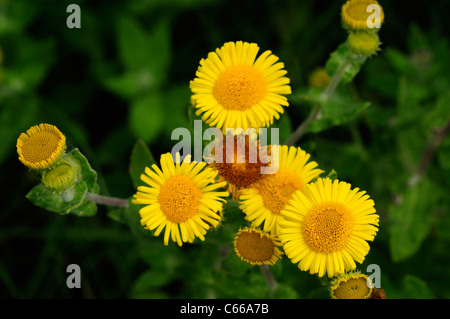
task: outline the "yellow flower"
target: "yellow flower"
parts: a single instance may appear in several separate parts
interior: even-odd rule
[[[65,151],[65,136],[60,132],[56,126],[45,124],[39,124],[28,129],[26,133],[21,133],[17,141],[16,146],[20,161],[29,168],[38,169],[43,169],[49,167],[57,161]]]
[[[358,55],[365,56],[370,56],[376,53],[379,49],[380,43],[378,34],[376,33],[364,31],[355,31],[349,33],[347,40],[347,45],[351,51]]]
[[[260,146],[259,141],[244,133],[234,135],[228,132],[224,139],[216,143],[213,149],[211,158],[204,158],[208,161],[211,160],[209,166],[217,172],[220,180],[227,182],[227,188],[235,200],[239,198],[241,191],[249,187],[262,177],[262,168],[270,165],[267,152],[270,152],[270,146],[266,147]],[[230,146],[230,142],[235,145]]]
[[[274,173],[265,175],[250,188],[243,191],[240,197],[240,207],[253,227],[257,227],[264,223],[263,230],[278,235],[279,231],[280,223],[284,218],[281,213],[290,199],[295,191],[302,190],[304,186],[324,171],[315,168],[319,165],[315,161],[308,162],[310,155],[298,147],[293,147],[272,145],[271,150],[279,159],[278,163],[272,163],[279,169]]]
[[[233,243],[235,252],[242,260],[253,265],[263,265],[261,264],[273,265],[281,258],[282,254],[281,250],[277,246],[281,245],[278,239],[274,236],[261,231],[262,230],[246,227],[238,232]]]
[[[315,182],[307,185],[302,192],[296,192],[289,204],[281,213],[285,219],[282,223],[280,236],[286,255],[304,271],[309,270],[311,274],[317,273],[321,278],[326,272],[330,278],[356,268],[355,261],[362,263],[370,249],[367,241],[373,241],[378,229],[379,217],[375,212],[374,203],[365,192],[356,188],[352,190],[350,184],[336,180],[332,182],[329,178],[320,178]]]
[[[226,132],[226,128],[241,128],[246,129],[252,127],[256,128],[268,126],[273,123],[274,118],[279,119],[279,114],[284,112],[283,106],[288,106],[287,98],[283,95],[290,94],[289,78],[285,77],[284,63],[278,62],[278,58],[267,50],[256,59],[259,48],[256,43],[238,42],[226,42],[221,48],[209,53],[207,58],[200,61],[200,65],[196,73],[196,78],[190,82],[190,87],[193,94],[192,98],[197,109],[196,115],[202,114],[202,120],[211,126],[214,126]]]
[[[326,71],[326,69],[322,67],[323,68],[318,68],[313,71],[310,75],[308,80],[311,87],[319,89],[324,89],[328,84],[331,78]]]
[[[210,227],[217,227],[220,222],[224,199],[230,193],[216,190],[225,186],[225,182],[215,184],[216,173],[206,166],[205,162],[198,163],[190,161],[190,156],[186,156],[181,164],[178,152],[175,163],[170,153],[162,154],[160,162],[162,170],[154,163],[151,169],[147,167],[140,179],[150,186],[140,186],[131,203],[147,205],[140,209],[141,223],[145,228],[152,230],[156,229],[153,235],[158,236],[165,227],[164,244],[168,245],[169,237],[180,246],[185,242],[192,243],[196,236],[203,240],[204,236]]]
[[[371,9],[367,13],[368,6],[372,5],[376,5],[379,10],[379,17],[375,17],[375,24],[382,24],[384,20],[384,13],[382,8],[380,4],[375,0],[349,0],[341,7],[341,14],[342,20],[344,27],[353,30],[369,30],[378,31],[378,28],[369,28],[368,23],[368,18],[374,13]]]
[[[341,275],[332,282],[330,287],[330,291],[332,299],[368,299],[371,297],[373,289],[372,284],[367,275],[363,274],[359,272],[350,272],[345,274]]]

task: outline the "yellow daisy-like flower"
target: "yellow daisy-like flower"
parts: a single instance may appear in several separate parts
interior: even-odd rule
[[[379,217],[375,212],[374,203],[365,192],[356,188],[352,190],[350,184],[342,181],[319,178],[316,182],[306,185],[302,192],[296,192],[287,206],[281,213],[285,219],[282,223],[280,237],[286,254],[293,263],[298,263],[300,269],[322,277],[326,272],[330,278],[356,268],[355,261],[362,263],[371,248],[366,241],[373,241],[378,229]]]
[[[372,5],[376,5],[379,10],[379,17],[375,17],[375,23],[381,25],[384,20],[384,13],[382,8],[380,4],[375,0],[349,0],[341,7],[341,14],[343,25],[347,28],[353,30],[370,30],[368,23],[368,19],[373,13],[371,9],[367,13],[368,6]],[[373,28],[374,32],[378,30],[377,28]]]
[[[258,229],[245,227],[246,228],[240,230],[236,235],[233,243],[235,252],[242,260],[253,265],[261,265],[265,264],[269,265],[273,265],[282,257],[282,253],[278,246],[281,246],[279,240],[274,236],[264,232]]]
[[[330,287],[330,291],[332,299],[370,299],[373,290],[373,286],[367,275],[363,274],[359,272],[351,272],[341,275],[332,282]]]
[[[275,155],[278,154],[278,163],[273,163],[278,169],[272,174],[266,174],[250,188],[243,191],[240,197],[240,207],[253,227],[257,227],[264,223],[263,230],[278,235],[280,228],[280,223],[284,218],[280,213],[285,207],[295,191],[302,190],[304,186],[324,171],[316,168],[318,165],[315,161],[308,162],[310,155],[298,147],[293,147],[272,145],[271,150]]]
[[[16,147],[19,159],[25,166],[35,169],[43,169],[49,167],[57,161],[65,151],[66,141],[65,136],[59,131],[57,127],[49,124],[39,124],[28,129],[26,133],[21,133],[17,141]]]
[[[141,223],[144,227],[150,230],[156,229],[153,235],[158,236],[165,227],[164,244],[168,245],[169,237],[180,246],[185,242],[192,243],[196,236],[203,240],[204,236],[210,227],[217,227],[221,219],[224,197],[229,196],[228,192],[216,190],[225,186],[225,182],[215,183],[216,174],[213,170],[207,167],[205,162],[198,163],[190,161],[190,156],[186,156],[182,163],[180,163],[180,156],[177,152],[175,163],[170,153],[162,154],[160,161],[162,170],[154,163],[151,169],[147,167],[140,179],[150,186],[140,186],[131,203],[147,205],[140,209]]]
[[[268,50],[256,58],[259,48],[257,44],[239,41],[225,43],[221,48],[209,53],[207,58],[200,61],[200,65],[196,73],[196,78],[190,82],[190,87],[193,94],[192,99],[197,110],[196,115],[202,114],[202,120],[211,126],[215,126],[225,132],[227,128],[241,128],[246,129],[252,127],[256,128],[268,126],[273,123],[274,118],[279,119],[279,114],[284,112],[283,106],[288,106],[287,98],[282,95],[291,94],[290,81],[285,75],[284,64]]]
[[[217,143],[212,152],[211,162],[209,166],[218,172],[219,180],[227,182],[227,189],[236,201],[239,197],[242,190],[248,188],[262,177],[262,169],[271,165],[268,157],[270,150],[270,146],[260,146],[259,140],[253,139],[245,133],[234,135],[228,132],[225,139]],[[234,144],[231,147],[230,142]]]

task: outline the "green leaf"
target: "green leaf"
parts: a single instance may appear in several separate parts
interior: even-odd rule
[[[42,184],[35,186],[25,197],[37,206],[52,212],[58,213],[62,215],[65,215],[71,212],[82,204],[88,189],[86,184],[83,180],[79,180],[67,193],[68,195],[63,196],[55,192],[49,190]],[[93,215],[92,210],[88,210],[88,206],[74,212],[78,215],[83,215],[84,211],[89,216]]]
[[[120,58],[125,66],[129,71],[144,70],[148,72],[149,76],[156,85],[162,84],[165,80],[168,68],[171,58],[170,31],[169,25],[166,20],[162,20],[157,23],[149,33],[135,20],[127,16],[122,16],[117,21],[117,38]]]
[[[136,281],[132,289],[132,293],[136,295],[141,295],[153,290],[156,288],[164,286],[171,282],[175,278],[169,274],[166,271],[150,269],[143,273]]]
[[[359,113],[363,111],[370,106],[370,102],[366,102],[358,103],[346,101],[345,99],[334,99],[334,98],[327,102],[324,106],[320,115],[319,118],[312,122],[307,129],[308,133],[309,132],[317,133],[334,126],[342,125],[348,122],[356,117]]]
[[[149,71],[145,69],[140,69],[138,70],[128,71],[124,74],[107,77],[103,80],[103,83],[107,88],[120,96],[125,99],[131,99],[153,88],[157,85],[157,80],[154,75]]]
[[[411,275],[405,275],[403,282],[403,285],[408,298],[413,299],[431,299],[435,298],[434,295],[430,289],[425,281],[415,276]]]
[[[84,203],[70,211],[70,213],[76,215],[80,217],[84,217],[93,216],[97,213],[97,205],[94,203],[90,201],[85,201]]]
[[[80,152],[78,148],[76,148],[67,153],[66,157],[75,161],[79,165],[81,172],[81,179],[86,183],[88,191],[98,193],[97,175],[96,171],[92,169],[86,157]]]
[[[422,242],[426,237],[430,229],[432,222],[432,212],[434,205],[434,194],[436,193],[430,181],[423,179],[415,186],[406,190],[400,205],[391,205],[389,209],[389,215],[391,219],[391,224],[390,231],[391,233],[389,245],[393,261],[398,262],[406,259],[414,254],[420,247]]]
[[[141,218],[139,212],[140,209],[145,206],[141,205],[133,204],[130,198],[128,207],[124,208],[121,214],[115,214],[115,217],[119,217],[125,223],[129,226],[133,234],[138,237],[153,237],[153,231],[146,229],[142,226],[140,222]]]
[[[129,170],[130,176],[132,180],[134,187],[136,188],[139,186],[145,184],[141,181],[140,177],[144,172],[146,167],[151,167],[152,164],[156,164],[153,156],[150,150],[147,146],[143,140],[139,139],[135,144],[132,150],[130,159]]]
[[[148,143],[150,143],[154,141],[163,128],[164,120],[164,113],[162,107],[162,100],[159,94],[155,92],[152,92],[134,101],[130,108],[129,121],[130,127],[135,135]]]

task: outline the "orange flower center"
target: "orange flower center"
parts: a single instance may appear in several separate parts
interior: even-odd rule
[[[311,209],[305,219],[303,226],[303,234],[305,241],[311,249],[319,253],[328,254],[341,250],[346,246],[352,233],[353,227],[355,224],[355,218],[349,209],[341,203],[331,202],[326,202],[317,205]]]
[[[279,215],[282,210],[291,198],[293,193],[298,190],[301,190],[305,184],[299,176],[294,172],[283,169],[279,169],[275,174],[269,174],[264,176],[258,183],[256,187],[259,191],[263,199],[264,206],[274,214]]]
[[[188,177],[179,175],[180,176],[174,176],[167,180],[161,188],[158,200],[159,203],[163,212],[169,220],[175,223],[181,223],[187,220],[197,214],[199,202],[203,194],[202,190],[190,179]]]
[[[271,238],[267,235],[265,235],[259,231],[253,230],[244,230],[239,233],[236,238],[234,243],[238,256],[243,258],[251,262],[258,263],[262,263],[270,260],[274,253],[275,245]]]
[[[262,73],[255,68],[249,65],[234,65],[226,69],[218,78],[213,89],[213,94],[217,101],[227,110],[234,110],[245,111],[262,100],[267,95],[267,83]]]

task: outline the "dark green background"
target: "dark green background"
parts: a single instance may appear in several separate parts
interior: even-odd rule
[[[268,298],[329,298],[316,277],[300,271],[285,258],[271,269],[280,286],[276,292],[269,292],[259,269],[240,262],[232,253],[222,258],[224,244],[228,246],[241,217],[239,210],[228,209],[228,225],[208,236],[204,244],[164,247],[161,238],[142,238],[133,234],[129,227],[109,218],[107,208],[99,207],[95,217],[62,216],[37,208],[24,197],[40,180],[17,160],[15,145],[18,135],[33,125],[44,122],[56,125],[67,137],[70,147],[78,147],[97,172],[102,194],[126,198],[135,192],[128,171],[130,154],[136,139],[143,138],[156,158],[171,149],[170,133],[175,128],[189,126],[188,109],[190,98],[189,81],[194,78],[200,59],[225,42],[241,40],[258,43],[262,51],[271,50],[284,62],[293,89],[287,114],[278,124],[286,137],[307,115],[311,107],[301,97],[308,87],[308,75],[317,67],[323,66],[331,53],[347,38],[340,24],[340,8],[344,1],[329,1],[326,6],[315,1],[132,0],[126,1],[85,1],[1,0],[0,5],[0,45],[4,55],[0,75],[0,297],[5,298]],[[346,123],[303,136],[300,144],[325,171],[336,170],[339,178],[367,191],[374,200],[381,219],[379,232],[361,269],[365,271],[368,264],[375,263],[381,267],[381,284],[388,298],[450,298],[449,241],[450,140],[446,139],[433,157],[424,180],[411,189],[405,184],[414,173],[434,129],[443,126],[450,117],[449,43],[450,23],[447,14],[450,8],[448,1],[416,2],[410,5],[396,1],[381,1],[386,19],[379,33],[383,50],[366,62],[352,84],[338,88],[337,94],[357,102],[370,101],[370,106]],[[73,263],[80,265],[82,272],[82,289],[66,288],[66,266]],[[68,29],[66,8],[72,2],[81,6],[81,29]]]

